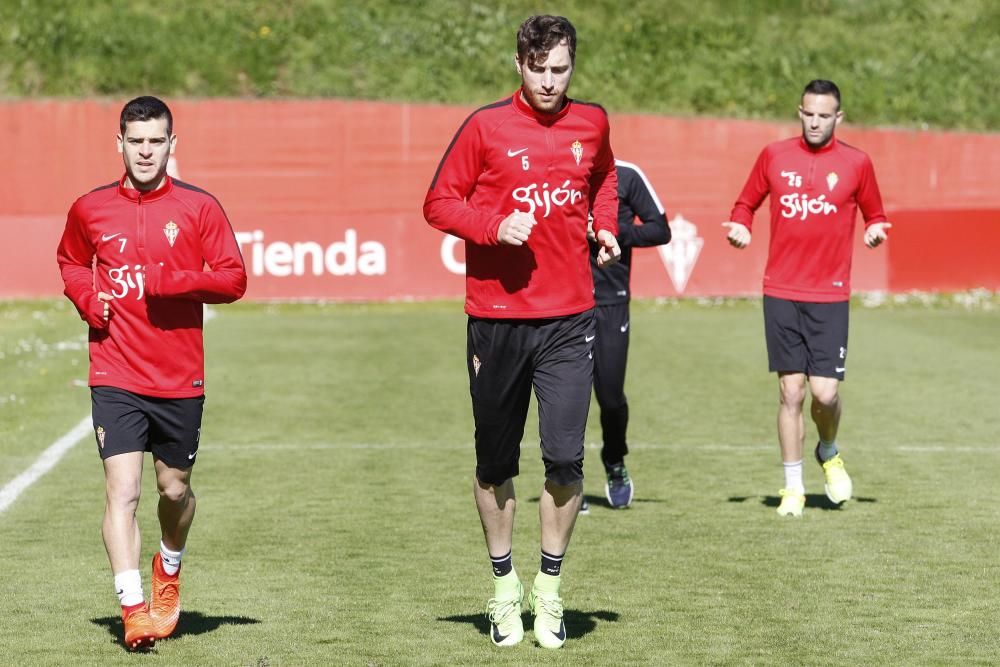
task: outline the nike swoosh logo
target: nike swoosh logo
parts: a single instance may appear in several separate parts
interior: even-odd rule
[[[630,322],[627,322],[619,328],[622,333],[628,332],[627,331],[630,325]]]
[[[102,242],[106,242],[111,240],[120,235],[122,233],[114,233],[116,234],[106,235],[106,234],[101,237]]]
[[[493,641],[498,644],[504,641],[509,635],[505,636],[500,634],[497,626],[495,624],[490,628],[492,629]]]
[[[596,335],[592,335],[590,336],[586,336],[585,338],[585,342],[590,342],[596,338]]]
[[[197,452],[196,452],[189,454],[187,458],[190,459],[188,460],[194,459],[197,454]]]
[[[507,156],[510,157],[514,157],[528,150],[528,148],[524,148],[516,151],[513,151],[510,149],[507,150]]]
[[[558,640],[563,641],[566,639],[566,632],[564,622],[560,620],[560,627],[558,632],[553,634]]]
[[[839,372],[838,373],[847,371],[846,370],[846,367],[835,367],[835,372]]]

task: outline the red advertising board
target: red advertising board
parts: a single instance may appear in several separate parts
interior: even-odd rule
[[[995,291],[1000,290],[1000,263],[997,243],[1000,238],[1000,210],[949,209],[951,210],[899,211],[894,214],[894,219],[906,233],[897,235],[889,248],[889,291],[919,290],[924,291],[942,290],[946,291],[983,288]]]
[[[333,101],[184,100],[172,102],[178,138],[177,163],[181,178],[213,193],[223,204],[235,228],[250,274],[248,298],[367,300],[462,296],[464,243],[430,229],[422,219],[421,203],[440,156],[472,107]],[[767,247],[766,211],[759,212],[752,246],[740,253],[727,246],[722,225],[759,150],[768,142],[798,133],[797,124],[612,114],[612,142],[617,156],[642,166],[666,207],[675,239],[666,247],[636,251],[633,286],[636,296],[704,296],[758,294]],[[856,290],[960,289],[983,286],[999,288],[995,269],[985,256],[970,262],[966,252],[984,252],[1000,240],[1000,191],[990,179],[1000,171],[1000,135],[841,128],[838,135],[873,156],[885,203],[896,223],[889,244],[873,252],[857,246],[852,284]],[[114,146],[120,101],[28,101],[0,103],[0,228],[5,240],[0,246],[0,297],[52,296],[62,292],[54,255],[68,207],[78,195],[119,178],[122,167]],[[938,247],[936,265],[926,265],[928,243]],[[975,249],[963,248],[960,238],[977,238]],[[946,240],[933,235],[943,223],[950,232]],[[957,208],[975,209],[975,215],[955,214]]]

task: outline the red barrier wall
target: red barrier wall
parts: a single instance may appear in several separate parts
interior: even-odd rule
[[[942,210],[938,211],[901,211],[894,214],[894,219],[907,233],[896,236],[889,250],[889,287],[891,291],[914,290],[960,290],[972,287],[1000,290],[1000,262],[997,243],[1000,232],[1000,210]]]
[[[333,101],[188,100],[172,103],[178,137],[177,159],[181,178],[213,193],[222,202],[240,238],[250,274],[249,298],[387,299],[461,296],[463,245],[430,229],[422,219],[421,206],[427,185],[447,144],[472,107]],[[639,164],[655,186],[671,217],[675,240],[667,247],[636,252],[633,286],[637,296],[758,294],[767,246],[766,211],[759,212],[753,245],[742,253],[727,247],[721,226],[759,150],[767,142],[798,133],[797,124],[612,114],[612,142],[617,156]],[[896,222],[889,245],[872,252],[860,246],[855,256],[853,285],[856,290],[960,289],[995,284],[995,271],[985,256],[971,263],[957,239],[973,237],[982,252],[1000,242],[1000,191],[990,179],[1000,172],[1000,135],[859,129],[844,125],[837,135],[872,154],[886,204]],[[33,101],[0,103],[0,297],[45,296],[62,292],[53,254],[69,207],[79,194],[116,179],[123,169],[114,142],[121,102],[117,101]],[[929,243],[939,248],[940,265],[929,271],[925,260]],[[976,209],[975,215],[957,215],[951,208]],[[933,233],[947,224],[945,245]]]

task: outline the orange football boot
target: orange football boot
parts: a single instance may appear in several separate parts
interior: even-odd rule
[[[124,640],[126,648],[132,651],[151,648],[154,646],[156,635],[151,618],[144,605],[130,612],[123,610]]]
[[[149,613],[156,638],[161,639],[168,637],[174,630],[177,624],[180,612],[179,579],[179,571],[173,576],[168,575],[164,572],[160,553],[155,553],[152,563],[152,594],[149,609]]]

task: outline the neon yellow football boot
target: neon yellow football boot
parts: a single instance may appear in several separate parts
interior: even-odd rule
[[[554,576],[539,572],[536,577],[529,595],[529,607],[535,616],[534,625],[534,635],[538,644],[544,648],[555,649],[562,647],[566,639],[566,631],[563,619],[563,606],[561,597],[559,597],[560,577]]]
[[[486,614],[490,624],[490,636],[493,643],[498,646],[513,646],[522,641],[524,633],[521,615],[521,604],[523,593],[523,589],[515,571],[514,570],[502,577],[494,577],[494,597],[489,600]]]
[[[783,488],[778,492],[781,497],[781,501],[777,509],[777,513],[781,516],[786,516],[801,517],[805,504],[805,497],[804,492],[794,489]]]
[[[816,458],[822,467],[825,478],[824,490],[829,500],[837,505],[847,501],[852,497],[853,489],[852,481],[845,468],[843,460],[838,453],[826,461],[820,461],[817,444]]]

